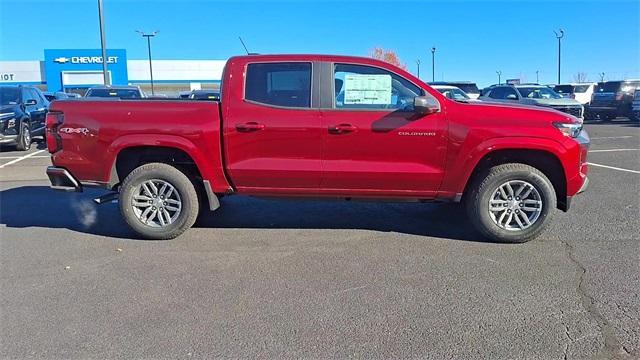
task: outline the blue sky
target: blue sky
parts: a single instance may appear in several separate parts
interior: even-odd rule
[[[576,72],[586,72],[590,80],[598,80],[600,71],[609,79],[626,77],[640,78],[640,1],[454,1],[353,1],[349,2],[313,1],[163,1],[104,0],[108,48],[126,48],[129,59],[146,59],[146,44],[133,30],[161,31],[153,41],[154,59],[224,59],[244,52],[237,38],[241,35],[252,53],[320,53],[364,55],[377,46],[395,50],[411,72],[416,72],[415,59],[422,59],[421,77],[431,80],[431,46],[436,45],[436,80],[473,80],[484,86],[497,81],[496,70],[501,70],[504,78],[519,78],[535,82],[535,70],[540,71],[540,82],[551,83],[556,81],[557,43],[553,30],[562,27],[566,32],[563,42],[562,81],[572,81]],[[44,48],[100,48],[96,0],[65,0],[49,1],[27,0],[0,0],[0,60],[42,60]]]

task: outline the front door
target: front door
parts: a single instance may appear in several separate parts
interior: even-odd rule
[[[412,110],[415,96],[427,95],[426,91],[399,75],[378,67],[352,64],[333,64],[330,72],[334,86],[332,108],[322,110],[323,140],[323,176],[321,186],[334,191],[369,196],[418,196],[428,198],[436,194],[443,176],[446,147],[445,118],[443,112],[421,116]]]
[[[247,64],[244,79],[231,78],[232,83],[229,89],[245,89],[244,94],[237,92],[231,94],[233,106],[227,107],[224,112],[225,134],[225,149],[228,171],[235,187],[247,193],[292,193],[319,188],[321,171],[321,125],[319,111],[312,103],[312,62],[268,62]]]

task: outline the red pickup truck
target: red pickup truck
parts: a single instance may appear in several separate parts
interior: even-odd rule
[[[463,202],[475,227],[490,240],[524,243],[540,234],[557,208],[568,211],[572,197],[586,188],[589,138],[578,119],[556,110],[475,102],[459,102],[448,99],[408,72],[379,60],[355,57],[314,55],[251,55],[229,58],[223,73],[220,101],[159,100],[55,101],[47,117],[47,144],[54,164],[46,170],[54,188],[81,191],[86,186],[97,186],[113,191],[96,201],[118,199],[121,212],[128,225],[143,238],[172,239],[191,227],[201,209],[216,210],[221,196],[236,194],[259,196]]]

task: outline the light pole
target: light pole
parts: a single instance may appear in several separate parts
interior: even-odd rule
[[[417,76],[419,80],[420,78],[420,66],[421,62],[420,59],[416,59],[417,69]]]
[[[539,84],[539,70],[536,70],[536,84]]]
[[[502,84],[501,83],[501,79],[502,71],[498,70],[499,71],[496,71],[497,76],[498,74],[498,85]]]
[[[435,53],[436,49],[434,45],[431,49],[432,57],[432,82],[435,82]]]
[[[151,50],[150,39],[151,37],[155,37],[158,33],[160,31],[155,31],[149,34],[145,34],[143,31],[137,30],[135,31],[142,35],[141,36],[146,38],[147,39],[148,49],[148,55],[149,63],[150,75],[151,91],[152,95],[156,95],[154,93],[154,82],[153,78],[152,61]]]
[[[604,78],[605,74],[606,73],[602,72],[598,75],[600,75],[601,81],[602,82],[604,82]]]
[[[106,46],[106,42],[104,28],[103,2],[102,0],[98,0],[99,24],[101,43],[102,62],[103,72],[103,80],[105,85],[110,85],[109,77],[108,74],[107,69]]]
[[[561,78],[561,40],[564,35],[564,33],[563,29],[559,29],[559,33],[554,30],[555,35],[558,40],[558,66],[557,83],[560,84]]]

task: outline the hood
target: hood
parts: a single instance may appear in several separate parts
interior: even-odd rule
[[[566,122],[567,121],[575,122],[580,120],[572,115],[558,111],[549,106],[543,106],[531,104],[524,104],[521,102],[508,103],[500,102],[478,101],[459,103],[471,107],[481,107],[484,109],[470,112],[478,115],[477,118],[487,120],[503,120],[509,123],[520,122],[530,125],[534,123],[548,123],[556,121]]]
[[[567,98],[560,98],[558,99],[522,99],[523,103],[534,105],[543,106],[577,106],[582,104],[575,99]]]
[[[8,113],[13,112],[19,112],[20,110],[20,106],[18,105],[0,105],[0,114]]]

